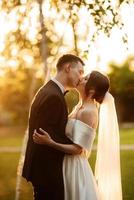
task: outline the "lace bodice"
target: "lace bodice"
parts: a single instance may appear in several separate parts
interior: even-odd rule
[[[66,134],[68,138],[74,142],[74,143],[79,145],[85,149],[89,151],[91,151],[92,146],[95,136],[95,129],[92,128],[83,122],[77,119],[71,119],[71,117],[68,121],[66,128]]]

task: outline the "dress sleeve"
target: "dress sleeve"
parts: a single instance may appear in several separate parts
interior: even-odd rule
[[[71,140],[76,144],[77,144],[85,149],[89,151],[91,150],[92,146],[95,136],[95,130],[91,128],[87,125],[84,123],[80,121],[75,120],[77,121],[74,122],[74,126],[72,132],[72,137],[69,139],[73,139]]]

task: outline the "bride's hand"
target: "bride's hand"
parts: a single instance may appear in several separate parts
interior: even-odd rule
[[[33,141],[38,144],[43,144],[50,145],[54,142],[51,138],[49,134],[47,132],[40,128],[39,130],[43,133],[43,135],[39,134],[35,129],[33,136]]]

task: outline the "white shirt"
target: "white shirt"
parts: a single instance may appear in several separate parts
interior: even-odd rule
[[[55,79],[57,78],[51,78],[52,81],[56,83],[61,90],[64,95],[65,90],[64,86],[57,80]]]

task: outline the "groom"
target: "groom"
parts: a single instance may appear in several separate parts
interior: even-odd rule
[[[60,143],[71,144],[72,142],[66,137],[65,133],[65,129],[68,117],[67,107],[65,102],[64,95],[66,88],[75,88],[81,79],[83,75],[84,71],[83,67],[84,63],[80,58],[71,54],[67,54],[60,57],[57,63],[57,73],[56,77],[52,79],[45,85],[40,89],[34,98],[31,108],[29,120],[29,138],[28,140],[22,176],[32,183],[34,190],[34,196],[35,200],[64,200],[64,188],[62,172],[62,164],[64,156],[64,153],[61,152],[44,145],[40,145],[33,142],[33,135],[35,128],[38,132],[40,127],[41,128],[48,132],[55,141]]]

